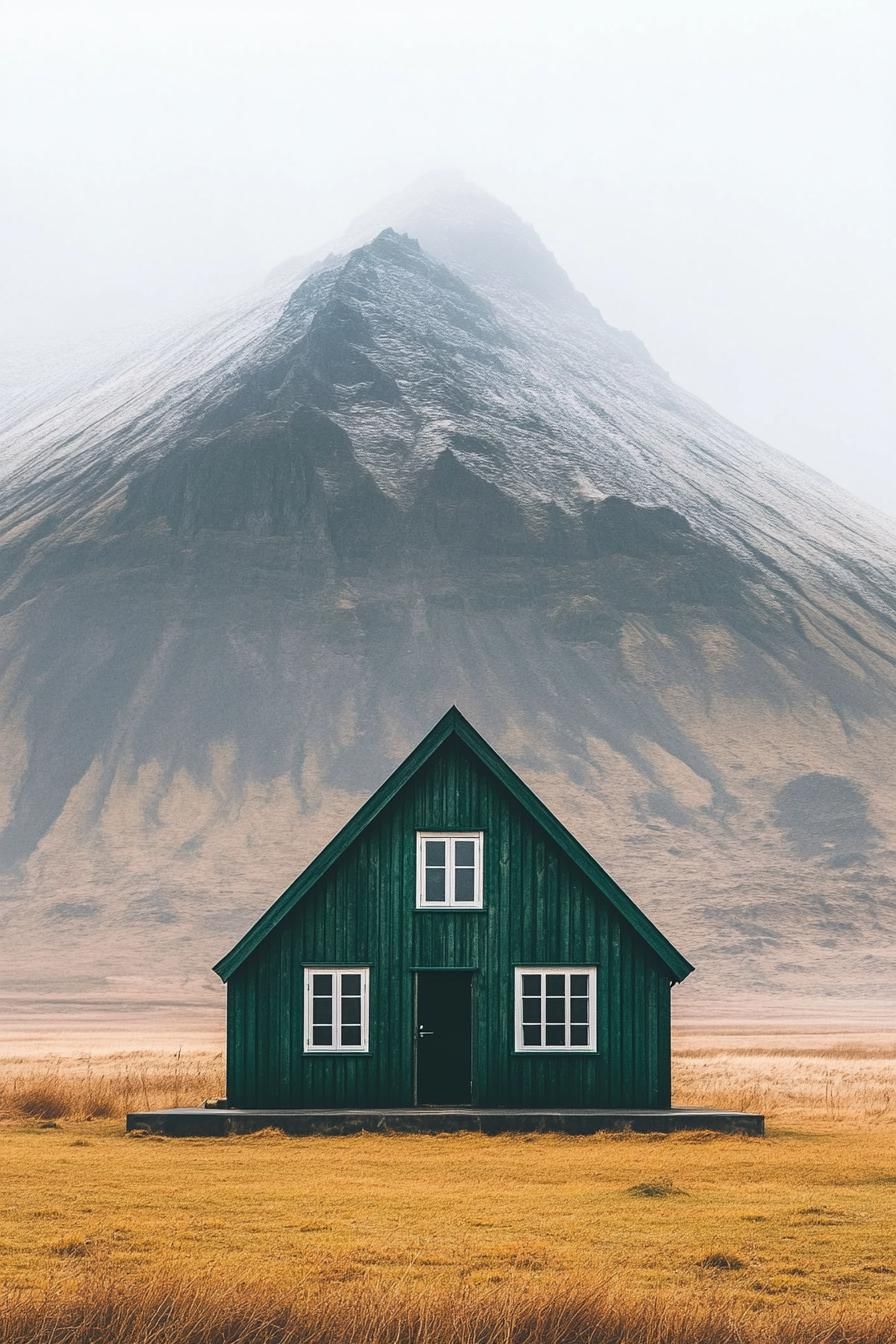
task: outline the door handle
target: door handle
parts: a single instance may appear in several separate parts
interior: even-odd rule
[[[422,1038],[426,1036],[431,1036],[435,1034],[435,1031],[430,1031],[424,1030],[421,1024],[418,1028],[418,1038]]]

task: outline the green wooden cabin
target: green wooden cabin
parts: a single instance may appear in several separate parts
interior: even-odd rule
[[[230,1107],[350,1109],[441,1106],[491,1108],[667,1108],[670,1104],[670,989],[693,968],[454,707],[215,969],[227,985],[227,1088]]]

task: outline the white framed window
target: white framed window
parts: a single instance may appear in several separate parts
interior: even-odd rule
[[[541,1051],[596,1051],[596,967],[517,967],[515,974],[515,1047],[518,1052]]]
[[[417,907],[429,909],[462,908],[471,909],[482,908],[483,900],[482,862],[483,838],[482,832],[419,832],[417,838]]]
[[[363,1053],[368,1051],[369,1007],[369,969],[365,967],[332,968],[328,967],[305,967],[304,1010],[305,1031],[304,1048],[306,1052],[344,1052]]]

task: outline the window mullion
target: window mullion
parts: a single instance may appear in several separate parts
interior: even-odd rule
[[[564,984],[565,988],[564,1003],[565,1020],[564,1027],[564,1039],[566,1048],[570,1048],[571,1044],[571,975],[567,971],[564,976]]]
[[[588,1012],[589,1020],[588,1043],[590,1048],[597,1048],[598,1043],[597,1036],[597,971],[596,969],[589,974]]]
[[[362,1048],[369,1048],[369,970],[364,970],[361,976],[361,1015],[362,1027],[361,1044]]]
[[[342,1049],[342,1023],[341,1018],[342,996],[342,971],[333,971],[333,1010],[334,1032],[334,1047]]]
[[[446,876],[446,905],[450,906],[454,906],[454,838],[447,838],[445,848]]]
[[[481,905],[483,901],[484,880],[483,863],[483,844],[481,835],[477,835],[474,845],[474,871],[473,875],[474,893],[474,904]]]

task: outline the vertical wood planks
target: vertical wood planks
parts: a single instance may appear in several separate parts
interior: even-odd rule
[[[234,974],[228,985],[227,1091],[232,1104],[247,1107],[380,1107],[413,1105],[414,968],[474,969],[473,1097],[479,1107],[667,1107],[670,1093],[669,975],[650,947],[463,743],[452,738],[442,746]],[[596,1054],[515,1054],[513,968],[524,965],[598,965]],[[306,1056],[303,1051],[303,968],[314,964],[370,965],[370,1054]],[[417,911],[415,901],[416,831],[430,829],[484,831],[484,910]]]

